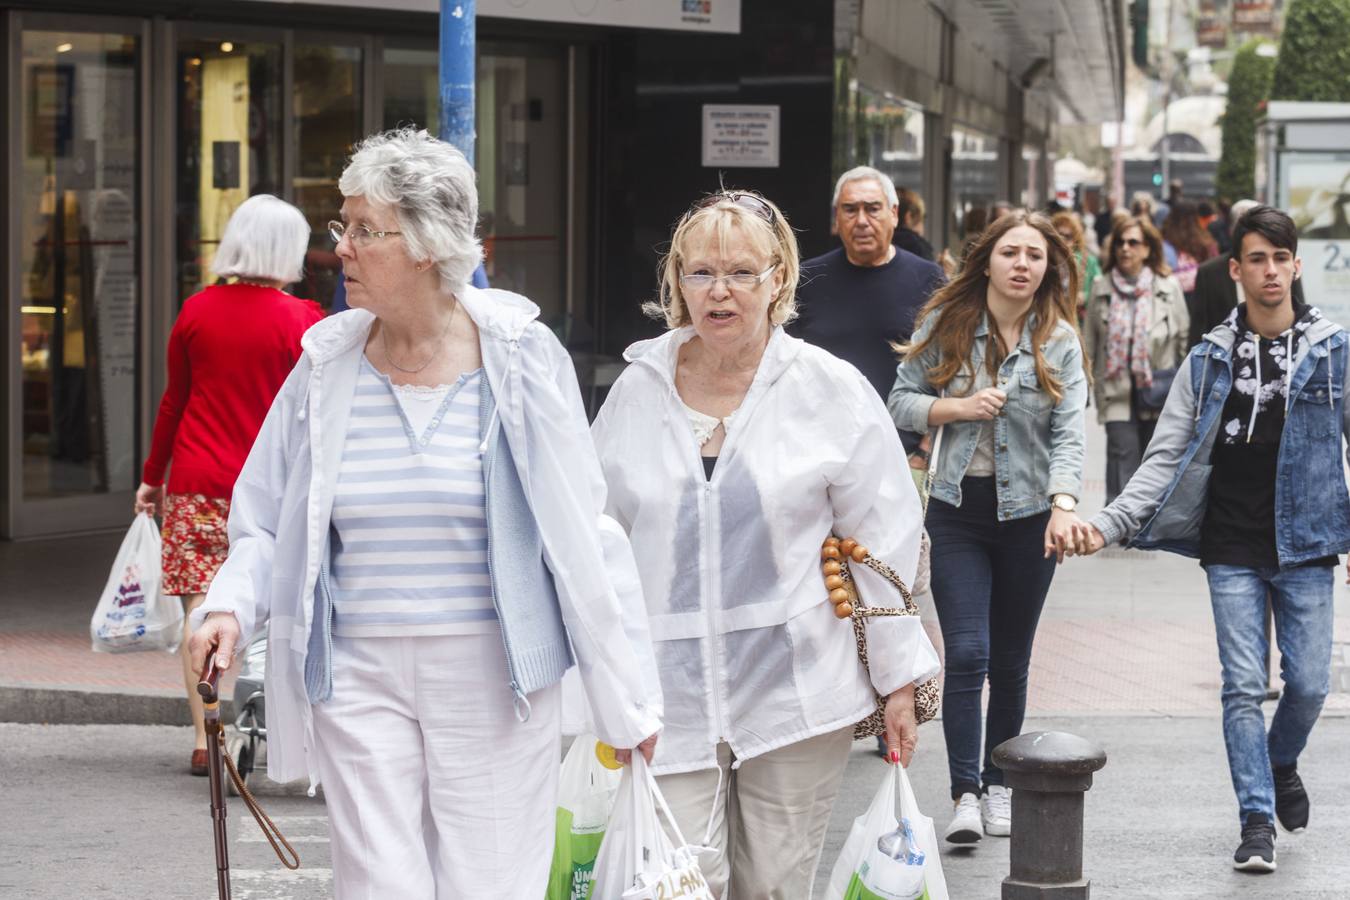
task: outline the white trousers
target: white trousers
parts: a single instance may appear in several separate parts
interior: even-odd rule
[[[699,854],[700,867],[714,894],[723,900],[804,900],[810,896],[832,809],[849,758],[853,725],[844,729],[801,741],[744,761],[734,770],[731,750],[725,742],[717,747],[718,768],[658,777],[658,783],[688,843],[706,843],[713,851]]]
[[[339,900],[438,900],[543,896],[551,861],[560,752],[560,689],[555,685],[530,695],[531,717],[523,724],[515,717],[500,634],[334,639],[332,700],[313,707],[317,751],[329,820],[335,896]]]

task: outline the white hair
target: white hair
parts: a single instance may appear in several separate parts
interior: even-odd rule
[[[1258,201],[1250,199],[1241,199],[1232,204],[1230,208],[1230,219],[1234,227],[1240,218],[1255,207],[1259,205]]]
[[[870,179],[877,181],[883,190],[891,208],[899,206],[899,200],[897,191],[893,181],[888,175],[872,167],[863,165],[850,169],[840,176],[836,184],[831,204],[832,208],[837,208],[840,196],[845,185],[851,182]]]
[[[452,145],[429,135],[425,130],[405,128],[372,135],[358,144],[337,185],[345,197],[362,196],[369,202],[390,207],[394,212],[408,253],[415,261],[431,261],[438,267],[444,291],[454,291],[467,282],[482,260],[482,247],[476,235],[478,200],[474,170],[462,153]]]
[[[209,268],[219,277],[236,277],[289,284],[300,281],[303,274],[303,264],[311,233],[310,227],[302,212],[294,206],[270,194],[260,194],[247,198],[231,215]]]

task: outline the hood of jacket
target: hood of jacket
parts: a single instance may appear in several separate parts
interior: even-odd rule
[[[1227,318],[1204,335],[1203,340],[1214,345],[1227,353],[1231,352],[1236,341],[1239,328],[1246,329],[1245,323],[1237,323],[1237,314],[1244,304],[1233,310]],[[1316,307],[1306,306],[1304,315],[1315,313],[1320,317],[1310,324],[1304,335],[1309,346],[1317,344],[1328,339],[1340,330],[1340,326],[1329,319]]]
[[[540,314],[539,306],[522,296],[505,290],[477,288],[465,283],[454,294],[481,334],[507,341],[518,340],[524,331]],[[353,308],[327,317],[308,329],[302,338],[302,347],[316,366],[326,362],[366,340],[376,317],[369,310]]]

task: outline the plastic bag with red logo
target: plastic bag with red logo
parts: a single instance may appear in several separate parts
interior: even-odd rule
[[[176,651],[182,636],[184,613],[177,597],[165,597],[161,592],[161,538],[154,520],[149,514],[143,513],[137,516],[122,543],[90,624],[92,650],[100,652],[122,652],[144,650]]]

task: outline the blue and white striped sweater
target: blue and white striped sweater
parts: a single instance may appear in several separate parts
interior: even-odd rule
[[[483,633],[498,629],[487,560],[487,529],[480,433],[482,369],[464,375],[447,391],[417,398],[398,397],[389,380],[363,359],[347,430],[332,514],[333,531],[334,635],[349,637],[365,637]]]

